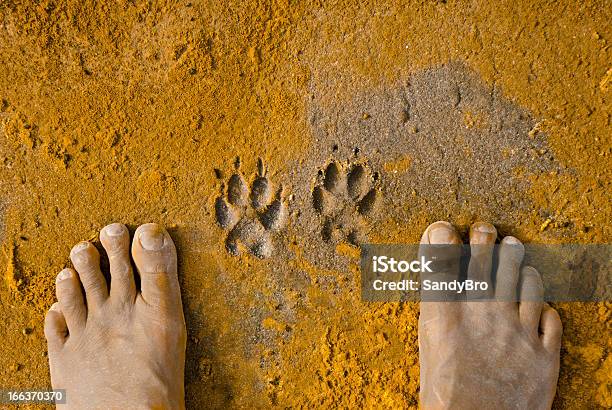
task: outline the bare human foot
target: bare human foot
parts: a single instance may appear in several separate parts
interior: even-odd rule
[[[505,237],[501,244],[496,279],[496,301],[420,302],[419,345],[421,377],[420,402],[423,409],[550,409],[555,393],[558,376],[562,325],[557,312],[542,301],[543,288],[539,273],[531,267],[520,267],[525,253],[522,245],[515,237]],[[493,247],[497,233],[491,224],[475,223],[470,230],[470,244],[472,251],[467,274],[468,278],[478,280],[491,275]],[[460,236],[448,222],[436,222],[428,227],[421,239],[421,243],[434,245],[461,244]],[[459,261],[450,264],[447,274],[459,279]],[[517,294],[522,302],[517,303]]]
[[[100,238],[109,258],[111,282],[109,289],[100,267],[100,256],[94,245],[82,241],[72,249],[70,256],[75,269],[63,269],[57,277],[56,288],[58,302],[53,305],[46,316],[45,325],[52,385],[54,389],[66,389],[66,408],[83,409],[184,408],[184,372],[186,333],[177,273],[177,260],[175,246],[169,234],[156,224],[144,224],[136,230],[131,248],[131,255],[140,278],[140,290],[136,289],[130,256],[130,240],[128,230],[124,225],[116,223],[101,229]]]

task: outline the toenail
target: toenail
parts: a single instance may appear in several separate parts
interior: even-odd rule
[[[104,232],[109,236],[118,236],[123,234],[124,232],[124,228],[122,224],[118,223],[114,223],[109,225],[108,225],[104,228]]]
[[[72,249],[71,254],[77,254],[83,251],[89,247],[90,246],[89,242],[80,242],[79,244],[75,245]]]
[[[62,281],[66,279],[71,278],[73,274],[72,270],[68,269],[64,269],[57,275],[56,282]]]
[[[522,243],[516,238],[512,236],[507,236],[501,241],[504,243],[512,245],[517,245]]]
[[[450,242],[452,238],[453,234],[453,230],[447,226],[443,225],[437,225],[429,231],[428,237],[431,244],[444,244]]]
[[[53,303],[50,307],[50,310],[57,311],[59,310],[59,302],[57,302]]]
[[[483,233],[492,234],[496,232],[495,228],[491,225],[484,223],[479,223],[473,228],[477,231]]]
[[[139,240],[142,246],[146,250],[157,251],[163,248],[164,242],[164,235],[161,229],[148,229],[150,230],[145,230],[139,234]]]

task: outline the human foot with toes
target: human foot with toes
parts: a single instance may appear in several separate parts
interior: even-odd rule
[[[57,301],[48,312],[45,324],[52,384],[55,389],[66,389],[68,408],[184,408],[184,389],[183,382],[186,336],[177,272],[176,250],[168,233],[156,224],[146,224],[136,230],[130,253],[128,228],[120,224],[112,224],[101,230],[100,239],[109,257],[111,282],[109,287],[100,268],[100,256],[95,247],[86,241],[76,245],[70,253],[75,270],[65,268],[57,277]],[[559,368],[559,353],[562,328],[558,313],[541,301],[543,291],[541,279],[535,269],[521,266],[525,248],[515,237],[505,237],[501,244],[496,275],[495,301],[451,302],[422,302],[419,323],[419,345],[421,372],[420,405],[426,409],[456,408],[549,409],[555,394]],[[491,279],[493,247],[497,234],[493,225],[478,223],[473,225],[470,234],[471,256],[467,277],[474,280]],[[461,241],[455,229],[446,222],[436,222],[428,227],[421,239],[422,245],[459,245]],[[445,254],[445,274],[451,279],[460,277],[460,254]],[[132,258],[140,279],[140,288],[136,287],[131,264]]]
[[[58,274],[56,284],[57,301],[47,313],[45,325],[52,385],[54,389],[66,389],[66,407],[75,409],[184,408],[184,371],[186,335],[177,271],[177,258],[174,244],[168,233],[156,224],[144,224],[136,230],[131,246],[131,259],[129,232],[124,225],[116,223],[107,226],[100,231],[100,240],[109,257],[111,282],[108,286],[100,267],[100,256],[96,248],[88,242],[81,242],[72,249],[70,257],[75,269],[64,269]],[[138,290],[132,267],[132,259],[138,273],[140,285]]]
[[[541,278],[535,269],[521,266],[524,255],[524,248],[518,239],[508,236],[501,241],[496,275],[495,300],[487,301],[421,302],[419,324],[419,352],[421,373],[420,402],[423,409],[550,409],[555,393],[558,376],[562,325],[557,312],[542,301],[543,289]],[[491,278],[493,267],[493,248],[497,235],[495,228],[488,223],[476,223],[470,229],[471,256],[466,277],[476,280]],[[462,239],[448,222],[436,222],[428,227],[421,238],[421,245],[460,245]],[[450,260],[447,252],[444,274],[459,279],[460,273],[459,253],[452,255]]]

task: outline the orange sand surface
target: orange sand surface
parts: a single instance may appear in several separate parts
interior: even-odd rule
[[[193,408],[308,407],[337,405],[373,408],[417,408],[419,373],[417,341],[417,304],[366,304],[359,301],[357,248],[343,241],[327,249],[346,264],[342,271],[324,265],[310,254],[299,222],[310,203],[292,199],[292,192],[314,188],[316,174],[308,186],[292,187],[288,172],[316,152],[332,152],[332,142],[319,138],[312,127],[313,100],[321,110],[354,103],[354,98],[403,81],[415,73],[453,61],[461,62],[513,104],[529,112],[536,124],[529,134],[545,141],[549,152],[565,171],[525,174],[529,189],[521,193],[531,204],[503,218],[490,200],[478,196],[467,208],[429,203],[417,188],[402,218],[381,214],[367,234],[369,241],[415,243],[428,223],[445,218],[464,230],[471,222],[485,217],[502,232],[535,243],[606,243],[612,238],[610,96],[612,85],[612,8],[609,1],[364,1],[221,1],[0,1],[0,267],[6,278],[0,282],[0,387],[27,388],[49,386],[42,318],[54,299],[54,276],[68,264],[69,249],[80,240],[96,240],[99,229],[110,222],[124,222],[132,229],[144,222],[164,223],[177,243],[189,339],[186,380],[187,405]],[[565,326],[556,409],[612,408],[612,303],[568,303],[556,305]],[[259,157],[270,179],[282,181],[289,214],[287,227],[273,239],[281,244],[279,252],[262,259],[245,252],[235,257],[225,250],[226,233],[215,218],[215,200],[234,171],[236,157],[249,182],[257,172]],[[415,170],[413,159],[403,156],[379,168],[381,187],[394,174]],[[488,121],[481,114],[465,111],[465,127],[480,127]],[[340,154],[354,150],[335,137]]]

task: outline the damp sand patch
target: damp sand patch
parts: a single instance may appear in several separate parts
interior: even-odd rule
[[[359,92],[347,101],[334,100],[314,89],[310,97],[309,122],[316,143],[303,161],[295,165],[289,177],[295,194],[296,229],[307,237],[303,244],[309,257],[326,268],[345,269],[344,258],[338,256],[337,247],[343,243],[354,246],[367,242],[382,221],[407,221],[416,215],[426,215],[428,219],[452,219],[462,215],[466,219],[485,219],[499,225],[514,225],[534,207],[527,194],[531,176],[554,172],[566,172],[555,159],[547,145],[546,136],[538,130],[538,121],[526,110],[506,98],[500,90],[483,82],[477,74],[461,63],[454,62],[419,72],[395,84]]]

